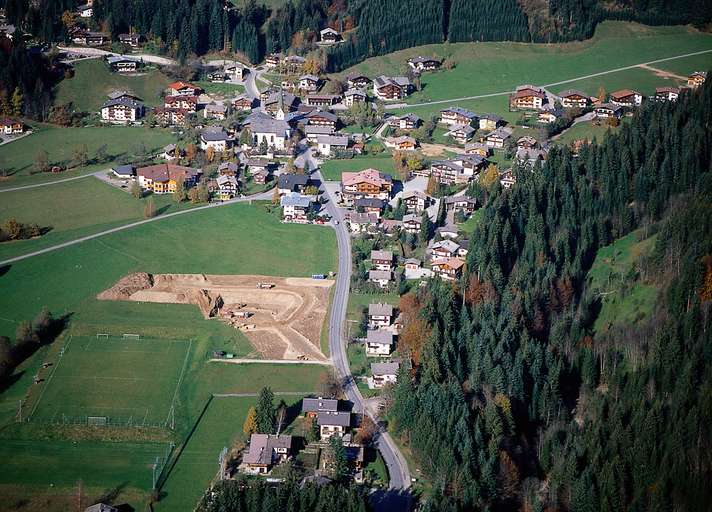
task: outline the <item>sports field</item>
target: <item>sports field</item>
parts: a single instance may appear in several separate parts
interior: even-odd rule
[[[40,398],[36,403],[30,421],[47,421],[55,423],[79,421],[86,417],[106,417],[109,424],[162,425],[167,423],[170,411],[178,394],[190,353],[191,342],[158,339],[154,338],[125,339],[121,337],[71,336],[65,345],[64,349],[46,383]]]

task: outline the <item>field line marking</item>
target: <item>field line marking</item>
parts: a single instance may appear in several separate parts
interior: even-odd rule
[[[67,350],[74,336],[70,334],[69,340],[67,342],[64,346],[61,352],[58,360],[51,374],[47,380],[33,408],[28,417],[29,418],[33,417],[45,393],[58,369],[64,356],[64,354]]]
[[[178,394],[187,365],[191,351],[192,347],[192,338],[189,342],[188,350],[186,350],[186,354],[181,372],[177,383],[174,392],[173,397],[171,401],[169,411],[166,418],[166,425],[171,415],[171,410],[174,406],[177,399]]]

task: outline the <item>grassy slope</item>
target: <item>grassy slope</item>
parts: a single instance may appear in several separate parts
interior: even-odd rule
[[[336,160],[326,160],[321,167],[322,174],[325,180],[339,181],[341,178],[341,173],[345,171],[358,171],[369,168],[375,168],[383,172],[395,175],[393,159],[388,152],[384,155],[372,155],[357,157],[352,159]]]
[[[149,106],[155,106],[162,103],[161,93],[171,81],[166,75],[156,70],[148,70],[134,76],[111,72],[103,61],[98,59],[80,61],[75,63],[75,77],[61,81],[55,90],[57,104],[72,102],[77,110],[88,112],[97,112],[101,106],[107,99],[109,93],[116,90],[126,90],[141,98]]]
[[[0,146],[0,168],[13,178],[5,181],[5,186],[18,186],[42,181],[41,176],[32,176],[32,180],[19,178],[28,176],[34,172],[35,156],[40,149],[47,151],[50,163],[64,167],[71,161],[73,148],[86,143],[89,160],[94,158],[99,147],[105,144],[111,161],[130,162],[136,154],[141,153],[143,148],[152,152],[175,140],[168,130],[138,127],[104,126],[100,127],[62,128],[49,125],[35,126],[34,133],[15,142]],[[113,164],[101,164],[46,177],[45,180],[59,179],[78,175],[89,171],[109,168]]]

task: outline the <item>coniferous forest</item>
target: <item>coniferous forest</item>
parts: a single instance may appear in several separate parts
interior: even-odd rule
[[[424,510],[560,510],[583,511],[648,510],[704,510],[712,503],[712,330],[712,83],[701,90],[683,95],[677,103],[649,103],[622,130],[599,145],[585,146],[577,158],[567,149],[553,149],[546,164],[536,172],[523,171],[513,189],[494,191],[474,235],[467,263],[469,273],[459,286],[437,283],[408,298],[423,310],[416,320],[425,334],[410,338],[406,348],[414,364],[412,372],[400,374],[393,402],[391,427],[408,442],[436,486],[435,497],[427,502]],[[598,249],[638,228],[657,237],[644,267],[661,287],[654,314],[642,323],[597,331],[592,327],[601,309],[601,296],[587,289],[586,277]]]

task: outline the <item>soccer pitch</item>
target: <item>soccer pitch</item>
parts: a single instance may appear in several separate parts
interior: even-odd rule
[[[181,384],[192,345],[191,341],[183,341],[115,336],[110,337],[98,336],[72,336],[65,346],[31,414],[31,420],[58,423],[99,423],[105,421],[111,425],[127,424],[151,426],[170,425],[171,410]]]

